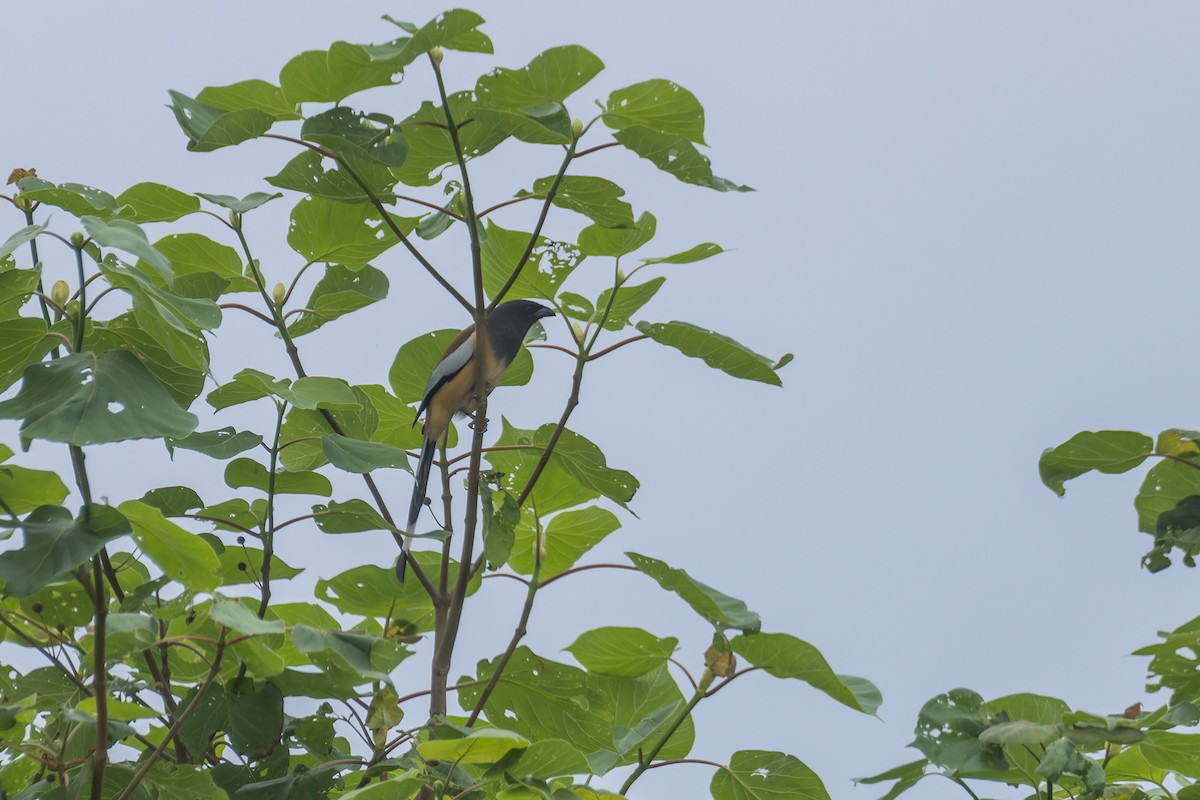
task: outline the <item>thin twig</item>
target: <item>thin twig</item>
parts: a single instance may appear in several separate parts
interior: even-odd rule
[[[622,143],[615,141],[595,146],[576,153],[576,157],[580,158],[598,151],[620,145]]]
[[[605,349],[588,356],[589,361],[599,358],[626,345],[648,338],[650,338],[646,335],[642,334],[627,339],[617,343]]]
[[[262,321],[274,326],[275,320],[250,307],[240,303],[234,303],[231,302],[218,304],[221,309],[235,309],[243,311],[256,317]]]

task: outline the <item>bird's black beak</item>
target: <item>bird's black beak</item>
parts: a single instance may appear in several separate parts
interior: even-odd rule
[[[557,316],[554,310],[550,308],[546,307],[542,307],[535,313],[535,319],[540,319],[553,316]]]

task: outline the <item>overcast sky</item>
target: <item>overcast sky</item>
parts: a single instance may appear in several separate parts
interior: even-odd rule
[[[1137,532],[1132,502],[1141,474],[1077,480],[1060,501],[1037,481],[1038,454],[1082,429],[1196,428],[1191,390],[1198,239],[1200,7],[1190,3],[706,2],[609,0],[606,4],[477,2],[497,56],[446,54],[449,88],[466,88],[490,64],[518,67],[550,45],[581,43],[609,67],[567,104],[581,118],[613,89],[656,76],[688,86],[705,105],[715,171],[758,192],[726,196],[682,184],[615,148],[588,158],[580,168],[617,179],[636,209],[657,214],[659,237],[646,254],[664,255],[710,239],[734,251],[701,264],[660,270],[669,281],[641,318],[709,326],[771,356],[796,352],[781,389],[734,380],[665,348],[642,342],[598,363],[571,426],[603,447],[612,465],[632,471],[643,484],[624,527],[587,560],[618,560],[627,548],[662,558],[750,604],[770,631],[788,631],[819,646],[837,671],[868,676],[883,690],[882,722],[847,710],[805,686],[754,673],[700,706],[695,757],[724,762],[738,748],[784,749],[818,771],[833,797],[876,798],[877,787],[852,787],[849,780],[907,761],[917,709],[934,694],[965,685],[990,698],[1021,690],[1060,696],[1074,708],[1112,714],[1144,697],[1144,660],[1127,654],[1195,615],[1195,577],[1180,567],[1152,577],[1137,566],[1151,539]],[[140,180],[236,196],[260,189],[292,153],[276,141],[208,154],[187,153],[165,95],[255,77],[273,80],[291,55],[338,40],[380,42],[396,34],[381,13],[422,23],[446,7],[432,2],[4,3],[0,168],[35,167],[46,180],[90,183],[116,193]],[[398,247],[379,260],[393,286],[386,302],[301,340],[310,372],[383,384],[396,346],[429,329],[464,325],[460,312]],[[636,574],[593,572],[557,584],[540,596],[528,644],[548,657],[597,624],[637,625],[682,639],[680,659],[696,666],[709,633],[684,605]],[[95,491],[118,503],[156,485],[196,482],[205,499],[224,500],[219,463],[183,457],[166,467],[159,448],[101,447],[93,457]],[[279,543],[283,558],[310,569],[295,582],[298,600],[314,580],[370,558],[391,562],[390,538],[304,535]],[[469,605],[455,675],[504,649],[524,589],[511,581],[488,581],[488,611]],[[565,359],[541,350],[532,386],[498,391],[489,409],[527,427],[556,418],[568,385]],[[224,381],[245,363],[286,373],[277,343],[252,321],[230,316],[218,336],[213,372]],[[558,156],[529,147],[506,147],[476,178],[476,191],[490,205],[554,169]],[[271,281],[297,265],[284,240],[290,196],[257,214],[249,236]],[[647,774],[637,796],[706,796],[710,770],[684,765]],[[376,108],[403,118],[430,94],[427,77],[415,73],[400,90],[368,95]],[[445,236],[432,251],[458,281],[466,277],[462,243]],[[38,444],[22,463],[63,465],[61,447]],[[916,791],[923,798],[962,797],[959,789],[933,778]],[[580,220],[555,209],[549,231],[569,238]],[[529,229],[531,208],[518,204],[501,223]],[[221,236],[222,229],[193,216],[176,228]],[[407,474],[385,477],[398,506],[409,490]],[[0,210],[1,238],[24,223],[12,209]],[[401,674],[418,686],[424,667]]]

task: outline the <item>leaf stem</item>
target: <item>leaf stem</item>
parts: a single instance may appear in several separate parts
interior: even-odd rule
[[[488,310],[493,310],[503,299],[517,279],[530,257],[536,245],[554,199],[568,167],[574,156],[577,140],[573,140],[567,148],[561,165],[545,197],[538,220],[525,250],[505,282],[492,300]]]
[[[51,321],[46,301],[43,296],[44,290],[44,285],[41,276],[39,275],[37,286],[39,297],[40,309],[44,320],[49,327]],[[35,236],[28,241],[31,254],[33,268],[37,268],[40,260]],[[27,225],[34,225],[34,219],[33,210],[29,208],[22,208],[26,221]]]
[[[261,590],[258,617],[264,620],[271,596],[270,581],[274,534],[277,529],[275,525],[275,508],[277,473],[282,426],[287,406],[286,402],[276,401],[277,416],[274,439],[270,453],[267,492],[267,518],[261,529],[263,546],[260,573]]]
[[[108,697],[106,663],[106,649],[107,597],[99,555],[92,557],[94,593],[93,682],[93,690],[96,703],[96,745],[93,754],[92,782],[90,796],[92,800],[102,800],[103,794],[104,775],[108,759]],[[164,746],[170,739],[163,739]]]
[[[535,556],[534,565],[528,585],[525,599],[519,619],[509,643],[506,649],[497,661],[493,671],[467,719],[465,725],[470,728],[475,723],[500,679],[504,670],[519,644],[527,632],[527,626],[539,586],[538,580],[540,575],[542,564],[540,543],[544,534],[541,529],[540,522],[535,514],[535,536],[539,546],[534,547]]]
[[[629,789],[651,765],[654,759],[675,732],[696,706],[706,696],[698,688],[689,701],[675,717],[667,728],[652,747],[643,755],[639,756],[639,762],[633,773],[626,780],[622,785],[618,793],[622,795],[626,795]]]

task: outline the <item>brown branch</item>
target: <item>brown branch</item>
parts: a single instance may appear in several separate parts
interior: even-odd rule
[[[96,703],[96,744],[92,759],[91,800],[102,800],[104,776],[108,761],[108,697],[106,663],[106,645],[107,599],[99,556],[92,558],[94,588],[93,593],[94,608],[93,671],[93,690]],[[164,738],[163,743],[164,747],[169,740]],[[80,450],[73,446],[73,451]]]
[[[527,632],[527,626],[539,586],[538,580],[542,565],[541,544],[544,534],[535,514],[535,557],[533,570],[528,585],[526,596],[518,622],[507,647],[496,663],[492,673],[469,715],[465,724],[469,727],[473,726],[498,683],[507,665],[519,644]]]
[[[400,200],[405,200],[434,210],[440,212],[461,222],[465,222],[465,218],[449,209],[421,199],[403,195],[394,194],[390,196]]]
[[[596,353],[588,355],[587,360],[590,361],[599,358],[624,346],[650,337],[646,335],[642,334],[627,339],[617,343]]]
[[[574,358],[578,357],[578,353],[567,348],[561,346],[549,344],[534,344],[532,343],[524,345],[528,348],[547,349],[560,351]]]
[[[562,578],[575,573],[596,569],[615,569],[639,571],[635,566],[623,564],[605,564],[592,564],[571,568],[546,579],[540,583],[539,587],[545,587]]]
[[[238,303],[222,303],[218,306],[223,309],[235,309],[243,311],[256,317],[262,321],[275,326],[276,324],[275,320],[248,306]]]
[[[576,154],[576,157],[583,157],[592,153],[608,148],[617,146],[621,144],[620,142],[615,141],[603,144],[581,151]]]
[[[698,685],[691,673],[681,662],[672,657],[668,657],[668,661],[683,671],[694,691],[698,689]]]
[[[262,135],[266,138],[274,138],[303,146],[337,162],[360,187],[369,201],[381,214],[384,222],[398,239],[439,284],[466,309],[473,312],[473,307],[440,273],[417,249],[399,227],[379,197],[374,194],[359,175],[339,156],[312,143],[291,137],[270,133]]]
[[[716,762],[700,759],[685,758],[683,759],[676,759],[661,761],[657,763],[646,766],[646,770],[667,766],[679,764],[697,764],[711,766],[719,769],[728,770],[728,766]]]
[[[707,692],[704,696],[711,697],[734,680],[736,678],[762,668],[753,666],[736,672],[728,677],[723,681]]]
[[[484,210],[477,215],[480,219],[499,209],[511,205],[533,199],[541,199],[541,195],[532,194],[528,194],[522,196],[510,199],[496,204]]]
[[[169,742],[177,736],[183,725],[196,708],[211,686],[219,671],[225,647],[225,628],[223,628],[212,665],[207,676],[194,697],[176,718],[170,729],[153,751],[143,762],[117,800],[127,800],[146,776],[157,760],[162,757]]]
[[[488,307],[489,312],[499,304],[515,282],[529,259],[535,246],[561,182],[574,155],[576,140],[573,140],[567,149],[563,161],[557,174],[546,195],[539,217],[526,248],[505,283],[497,293]]]

